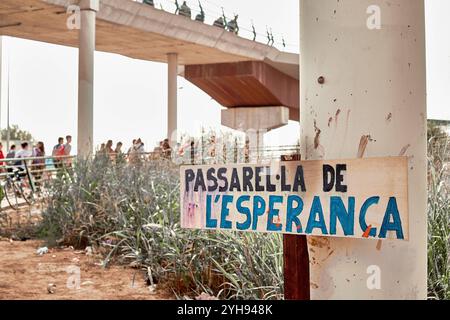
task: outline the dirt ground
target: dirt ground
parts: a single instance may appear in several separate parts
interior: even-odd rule
[[[105,269],[100,266],[100,259],[93,255],[89,255],[84,251],[76,251],[71,248],[57,249],[50,249],[48,253],[41,256],[35,252],[45,244],[40,241],[12,241],[8,239],[0,239],[0,299],[17,300],[122,300],[147,300],[170,299],[169,295],[157,291],[152,293],[145,283],[143,271],[115,266]]]

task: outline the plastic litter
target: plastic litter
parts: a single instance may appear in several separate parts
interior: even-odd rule
[[[88,256],[92,256],[93,254],[93,248],[91,247],[86,247],[85,252],[86,255]]]
[[[42,256],[43,255],[48,253],[49,251],[50,250],[46,247],[43,247],[39,248],[36,252],[37,254]]]
[[[56,290],[56,285],[51,283],[49,285],[48,283],[47,290],[49,294],[54,294]]]

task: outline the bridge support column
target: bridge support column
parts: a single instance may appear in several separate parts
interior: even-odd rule
[[[309,237],[311,269],[311,299],[425,299],[427,295],[427,218],[426,209],[427,181],[426,144],[427,129],[424,0],[390,0],[350,0],[340,1],[318,0],[300,0],[301,64],[301,113],[300,117],[302,158],[306,160],[323,159],[344,159],[360,157],[409,156],[409,215],[410,241],[404,241]]]
[[[289,120],[289,108],[282,106],[277,107],[251,107],[233,108],[222,110],[221,119],[222,125],[246,133],[246,138],[249,143],[250,155],[249,153],[250,162],[256,162],[260,160],[262,155],[262,151],[264,146],[264,134],[271,130],[287,125]]]
[[[81,24],[79,32],[79,76],[78,99],[78,155],[82,157],[87,157],[93,154],[94,110],[94,65],[95,43],[96,19],[96,14],[99,9],[99,0],[79,0],[80,12],[80,20]]]
[[[3,104],[4,94],[3,87],[4,83],[3,78],[4,72],[5,70],[3,64],[3,36],[0,35],[0,130],[1,128],[1,122],[2,118],[1,116],[3,109]],[[9,150],[5,151],[8,152]]]
[[[172,145],[175,145],[178,139],[177,137],[178,121],[178,110],[177,105],[178,83],[177,79],[178,75],[178,53],[169,53],[168,56],[168,106],[167,113],[168,117],[167,130],[167,137],[170,141]]]

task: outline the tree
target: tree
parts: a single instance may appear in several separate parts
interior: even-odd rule
[[[10,140],[13,141],[27,141],[31,142],[34,141],[32,134],[27,131],[23,130],[20,129],[18,125],[12,125],[10,128]],[[7,128],[1,130],[1,138],[2,142],[7,140]]]

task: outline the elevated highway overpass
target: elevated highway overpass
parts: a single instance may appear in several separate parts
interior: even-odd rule
[[[192,20],[182,16],[166,12],[136,1],[123,0],[3,0],[0,3],[0,34],[20,38],[60,45],[79,48],[79,145],[80,155],[92,152],[93,116],[93,50],[118,54],[136,59],[168,63],[169,80],[168,105],[168,137],[177,127],[177,89],[176,80],[177,74],[183,76],[203,90],[226,108],[267,107],[283,106],[289,110],[289,119],[299,121],[299,54],[280,52],[276,48],[240,37],[223,29]],[[77,22],[81,23],[77,29]]]

